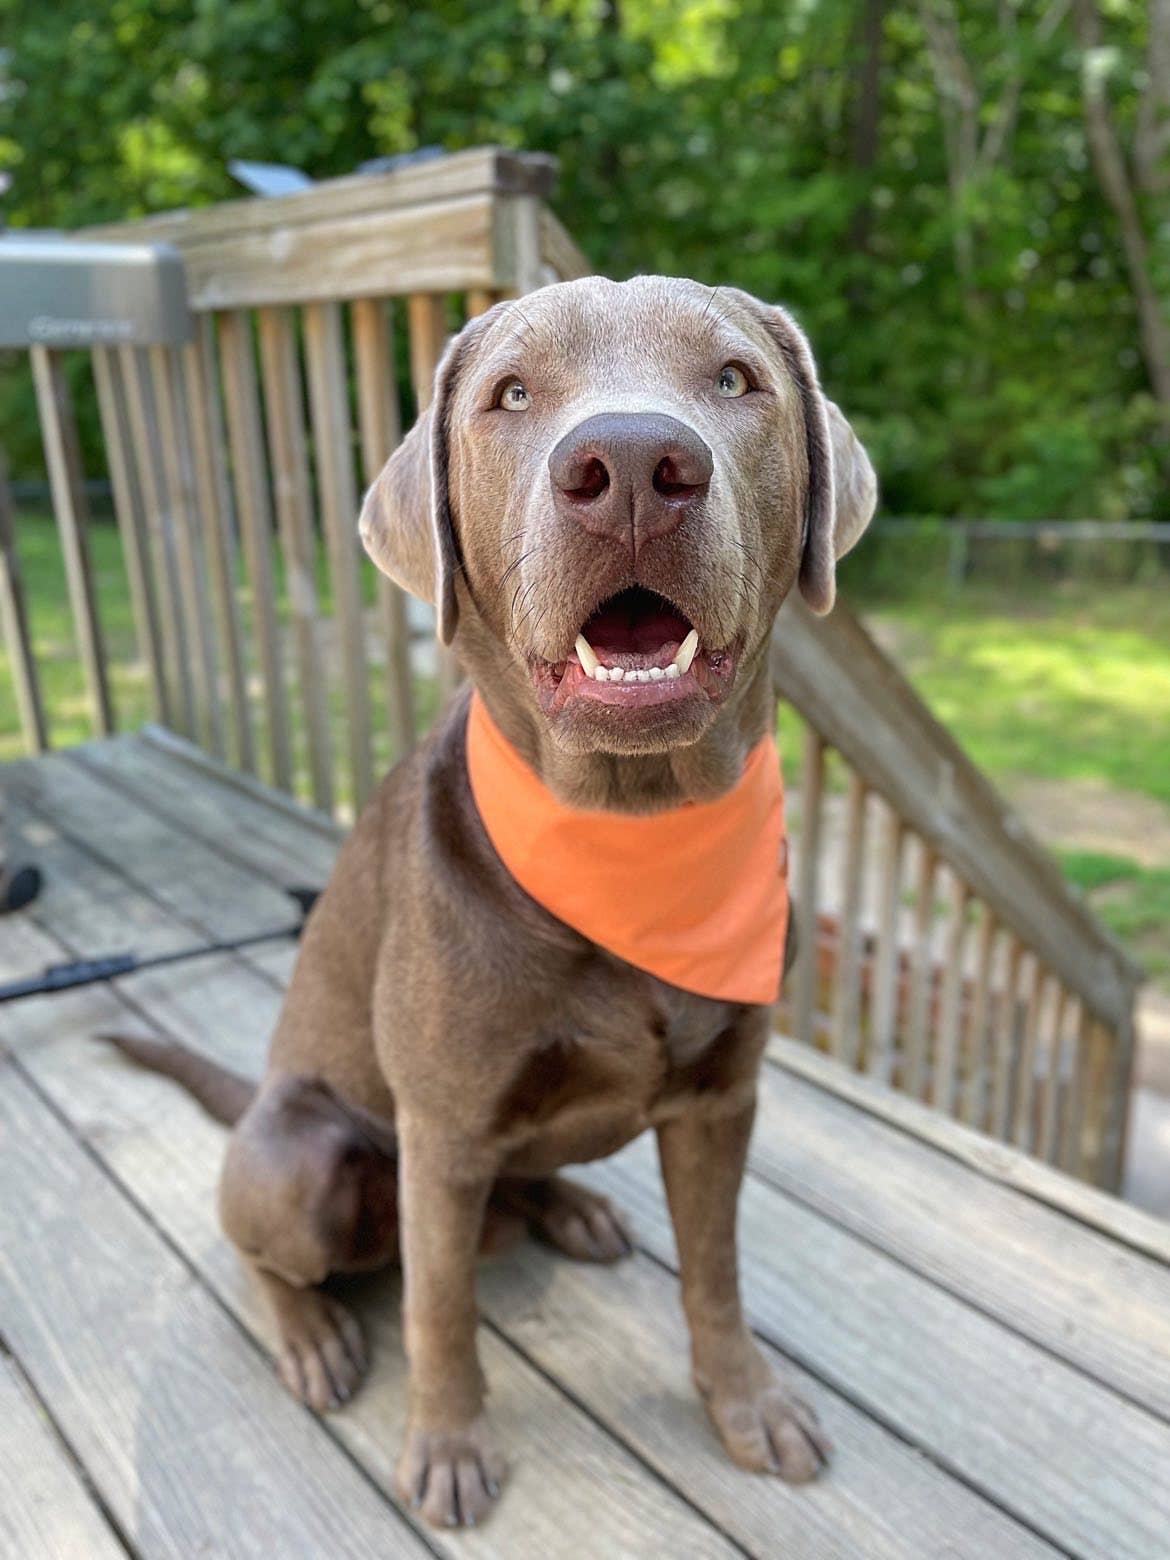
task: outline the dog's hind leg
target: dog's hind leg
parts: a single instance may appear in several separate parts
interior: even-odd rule
[[[375,1143],[371,1123],[356,1117],[323,1080],[283,1076],[268,1081],[233,1131],[221,1176],[219,1201],[222,1226],[253,1271],[271,1306],[279,1335],[278,1372],[292,1394],[319,1412],[338,1407],[352,1395],[366,1367],[358,1321],[317,1287],[333,1272],[373,1271],[398,1257],[397,1172],[388,1128]]]
[[[360,1324],[346,1308],[315,1287],[299,1288],[251,1263],[250,1267],[269,1302],[276,1321],[279,1337],[277,1373],[289,1392],[319,1414],[339,1409],[352,1397],[367,1369],[367,1359]]]

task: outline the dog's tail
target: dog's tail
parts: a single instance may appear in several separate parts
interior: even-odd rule
[[[244,1113],[256,1093],[256,1085],[199,1053],[172,1041],[160,1041],[138,1036],[104,1033],[94,1037],[113,1045],[125,1056],[143,1068],[167,1076],[178,1083],[197,1100],[212,1118],[228,1126],[234,1125]]]

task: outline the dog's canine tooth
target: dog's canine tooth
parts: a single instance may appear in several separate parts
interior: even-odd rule
[[[595,676],[599,666],[598,658],[583,634],[578,634],[575,643],[575,647],[579,660],[587,675]]]
[[[677,667],[679,675],[683,675],[689,670],[699,646],[699,637],[697,631],[692,628],[685,637],[673,661],[673,665]]]

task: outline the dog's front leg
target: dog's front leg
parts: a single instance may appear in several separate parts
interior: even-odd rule
[[[814,1478],[831,1450],[812,1409],[783,1384],[751,1335],[743,1315],[739,1290],[736,1241],[737,1204],[755,1109],[754,1095],[748,1103],[721,1109],[701,1100],[658,1128],[659,1153],[679,1254],[683,1304],[691,1336],[694,1380],[727,1451],[738,1465],[754,1470],[773,1472],[794,1483]]]
[[[432,1523],[442,1526],[474,1525],[485,1516],[500,1488],[504,1467],[483,1414],[485,1386],[476,1348],[477,1312],[474,1289],[474,1270],[486,1203],[497,1168],[495,1162],[479,1164],[465,1142],[455,1141],[433,1122],[408,1116],[399,1118],[400,1235],[404,1273],[404,1332],[410,1369],[408,1428],[397,1472],[400,1493]]]

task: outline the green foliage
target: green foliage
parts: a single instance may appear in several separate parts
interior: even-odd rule
[[[110,0],[101,8],[83,0],[0,0],[0,163],[14,178],[1,210],[11,224],[73,226],[236,194],[225,168],[234,156],[292,163],[319,177],[348,172],[365,157],[436,143],[452,149],[491,141],[557,153],[563,166],[556,205],[597,266],[616,276],[656,269],[744,287],[792,306],[811,333],[829,390],[846,405],[876,456],[889,512],[1038,516],[1170,514],[1154,457],[1154,419],[1115,222],[1099,191],[1086,149],[1079,90],[1080,52],[1067,17],[1046,31],[1037,22],[1045,8],[978,0],[949,11],[976,101],[973,125],[985,155],[956,184],[948,104],[924,34],[922,5],[885,0],[524,0]],[[1113,0],[1108,8],[1110,93],[1125,131],[1142,65],[1146,8],[1136,0]],[[864,15],[876,9],[882,19],[876,133],[866,134]],[[0,432],[20,470],[36,461],[32,437],[18,427],[26,392],[0,392]],[[1154,281],[1170,282],[1170,223],[1152,221]],[[1015,102],[1012,126],[992,156],[999,113]]]

